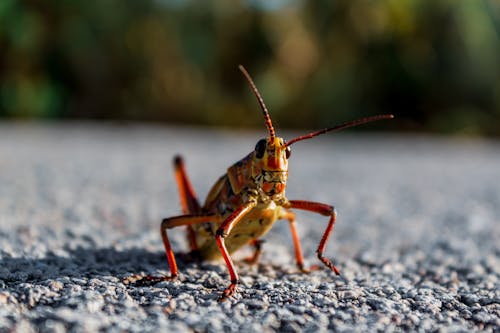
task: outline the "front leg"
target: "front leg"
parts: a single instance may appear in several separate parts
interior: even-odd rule
[[[318,257],[323,264],[332,270],[338,275],[341,274],[337,268],[328,258],[324,257],[324,253],[327,241],[330,235],[333,231],[336,218],[336,212],[334,207],[329,205],[313,202],[298,200],[290,200],[286,208],[292,208],[304,210],[318,213],[325,216],[330,216],[329,222],[327,227],[323,234],[323,235],[316,252]]]
[[[235,293],[237,284],[239,282],[237,273],[234,265],[225,245],[225,238],[229,235],[232,228],[247,214],[256,206],[256,201],[252,201],[241,206],[237,209],[228,217],[224,221],[217,230],[215,236],[218,247],[228,268],[231,282],[229,286],[224,290],[222,295],[219,299],[219,301],[224,301]]]

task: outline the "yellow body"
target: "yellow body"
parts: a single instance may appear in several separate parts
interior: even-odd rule
[[[287,156],[284,140],[280,138],[274,138],[273,142],[265,141],[265,149],[261,157],[256,150],[235,164],[228,168],[227,173],[216,182],[210,191],[202,208],[202,213],[214,214],[218,217],[220,222],[215,221],[193,225],[200,256],[205,260],[221,259],[221,253],[215,241],[215,234],[221,223],[236,209],[243,204],[254,199],[258,204],[238,223],[237,223],[225,239],[225,243],[229,253],[233,252],[252,241],[261,237],[268,232],[274,222],[282,217],[285,210],[282,206],[288,202],[285,196],[285,191],[287,176]]]

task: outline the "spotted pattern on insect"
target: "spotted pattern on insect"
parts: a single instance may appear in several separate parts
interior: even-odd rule
[[[182,158],[178,157],[174,158],[175,174],[179,189],[184,215],[167,218],[162,221],[160,230],[165,248],[171,276],[162,278],[146,277],[145,280],[152,282],[175,278],[178,274],[177,265],[166,230],[183,225],[187,227],[187,237],[192,251],[198,253],[201,258],[208,260],[223,258],[230,274],[230,285],[224,290],[220,300],[225,300],[235,293],[238,282],[238,275],[231,258],[232,253],[247,244],[252,244],[256,249],[253,257],[248,261],[252,263],[257,262],[261,249],[261,237],[267,233],[275,222],[280,219],[288,220],[294,246],[296,262],[299,269],[305,272],[302,253],[295,223],[295,215],[290,209],[299,209],[317,213],[330,218],[316,251],[318,258],[324,265],[339,275],[338,269],[324,254],[327,241],[332,232],[336,219],[336,212],[333,206],[320,203],[300,200],[288,200],[284,194],[288,177],[288,160],[291,155],[290,145],[326,133],[381,119],[390,119],[393,115],[381,115],[359,119],[340,125],[297,137],[287,142],[281,137],[277,137],[268,112],[261,96],[251,78],[241,65],[240,69],[246,78],[259,102],[268,132],[268,136],[258,141],[253,151],[228,168],[226,173],[218,179],[209,192],[203,206],[199,205],[196,195],[187,177]]]

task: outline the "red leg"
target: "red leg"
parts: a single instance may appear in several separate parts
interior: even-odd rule
[[[296,261],[297,266],[301,272],[307,272],[307,271],[304,267],[304,262],[301,247],[300,242],[297,231],[295,222],[296,220],[295,215],[292,211],[286,210],[280,218],[283,219],[287,219],[289,222],[290,229],[294,246]]]
[[[194,224],[210,222],[214,222],[215,223],[219,221],[219,217],[215,215],[209,214],[211,215],[184,215],[175,217],[167,218],[162,221],[161,228],[161,233],[171,274],[171,278],[175,278],[178,274],[178,270],[174,254],[172,250],[170,242],[167,233],[167,229],[169,229],[180,226],[190,226]]]
[[[298,200],[289,200],[290,206],[286,208],[293,208],[298,209],[305,210],[318,213],[325,216],[331,216],[327,227],[323,234],[322,238],[317,249],[317,253],[318,257],[323,264],[332,270],[338,275],[341,274],[337,268],[328,258],[324,257],[324,253],[327,241],[330,235],[333,231],[336,218],[336,212],[333,206],[328,205],[320,203]]]
[[[220,226],[216,232],[216,239],[217,245],[219,249],[228,268],[230,276],[230,285],[224,290],[222,295],[219,299],[219,301],[224,301],[235,293],[238,282],[238,276],[234,265],[225,245],[224,238],[228,236],[234,226],[249,212],[255,207],[256,203],[253,201],[241,206],[236,210],[228,217],[224,221]]]
[[[180,199],[183,213],[186,214],[199,214],[201,210],[197,197],[191,184],[187,176],[182,157],[176,156],[174,159],[174,169],[176,181],[178,186]],[[194,230],[189,224],[187,227],[187,234],[190,245],[191,252],[198,249],[196,242],[196,236]]]
[[[178,275],[178,269],[176,261],[167,233],[167,229],[169,229],[180,226],[190,226],[194,224],[209,222],[219,222],[220,218],[214,215],[183,215],[164,219],[162,222],[160,231],[164,245],[168,263],[171,274],[168,276],[163,276],[159,277],[148,275],[144,277],[136,276],[129,277],[124,280],[125,283],[136,283],[142,285],[175,279]]]
[[[253,255],[249,257],[244,259],[244,260],[247,264],[252,265],[256,264],[259,260],[262,252],[262,245],[264,242],[264,240],[256,239],[255,239],[250,242],[250,243],[255,249]]]

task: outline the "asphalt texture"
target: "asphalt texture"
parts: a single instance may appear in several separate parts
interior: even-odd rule
[[[242,283],[236,295],[225,302],[216,301],[229,282],[227,270],[222,262],[198,262],[189,260],[183,229],[173,229],[170,233],[180,269],[179,279],[145,286],[126,282],[128,277],[148,275],[161,276],[169,273],[159,231],[161,218],[180,214],[180,206],[172,171],[172,158],[179,152],[185,157],[188,172],[201,200],[227,167],[251,151],[264,132],[249,132],[165,127],[82,124],[32,124],[0,123],[0,332],[191,332],[303,332],[431,331],[462,332],[477,331],[500,332],[500,142],[496,141],[400,135],[369,134],[350,131],[327,135],[293,145],[289,168],[288,198],[316,201],[335,205],[339,218],[325,252],[341,271],[340,277],[325,268],[302,275],[295,266],[292,242],[287,221],[278,221],[264,238],[262,257],[258,265],[248,266],[241,260],[252,252],[249,247],[234,255]],[[315,251],[328,221],[327,217],[299,211],[297,225],[307,265],[319,264]],[[288,139],[299,133],[286,132],[282,135]]]

